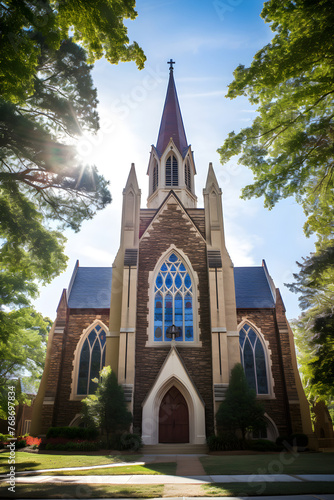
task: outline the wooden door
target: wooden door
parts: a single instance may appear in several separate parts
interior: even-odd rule
[[[159,413],[159,443],[189,443],[189,417],[188,406],[185,399],[179,390],[174,385],[165,395],[161,403]]]

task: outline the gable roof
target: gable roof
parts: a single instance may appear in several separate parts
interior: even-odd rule
[[[275,308],[275,302],[264,266],[260,266],[258,267],[235,267],[234,270],[236,305],[237,308]]]
[[[170,190],[158,209],[156,209],[151,219],[147,221],[147,225],[141,233],[140,238],[141,239],[145,238],[151,226],[165,208],[168,203],[168,201],[172,196],[176,202],[179,206],[190,222],[195,230],[197,235],[205,241],[205,236],[200,229],[179,198],[173,190]]]
[[[90,308],[101,309],[110,308],[112,274],[112,267],[81,267],[77,266],[74,271],[74,273],[69,290],[68,308],[80,308],[78,309]]]

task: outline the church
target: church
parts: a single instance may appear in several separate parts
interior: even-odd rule
[[[242,363],[248,382],[265,406],[267,429],[261,436],[274,441],[280,435],[302,432],[312,437],[312,430],[308,404],[299,377],[292,331],[286,318],[284,304],[264,261],[257,267],[235,267],[225,245],[222,194],[212,164],[208,166],[207,180],[203,190],[204,208],[198,208],[195,187],[196,168],[192,149],[187,140],[174,79],[173,64],[170,60],[169,79],[156,146],[152,145],[148,165],[149,192],[146,208],[141,208],[141,192],[138,185],[135,168],[132,164],[123,194],[120,246],[112,267],[81,267],[77,261],[68,289],[63,290],[57,310],[57,316],[49,335],[45,367],[33,410],[31,434],[44,435],[50,426],[69,426],[80,425],[81,400],[96,390],[93,380],[104,365],[111,365],[123,387],[128,406],[133,415],[133,431],[141,434],[144,445],[156,446],[181,443],[191,446],[205,447],[207,437],[215,433],[215,414],[227,390],[231,370],[236,363]]]

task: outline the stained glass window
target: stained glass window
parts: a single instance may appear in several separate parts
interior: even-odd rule
[[[174,325],[180,328],[181,336],[174,339],[178,342],[190,342],[194,340],[193,314],[193,287],[190,275],[184,264],[176,254],[172,252],[162,265],[155,279],[154,300],[154,342],[169,342],[172,338],[166,337],[166,333],[169,326]]]
[[[84,395],[95,393],[97,385],[92,379],[98,378],[100,370],[105,366],[105,356],[106,334],[104,330],[98,324],[90,331],[83,344],[80,355],[78,380],[77,387],[77,395]]]
[[[268,383],[265,352],[262,343],[257,333],[251,326],[246,323],[240,331],[239,334],[239,340],[241,360],[245,373],[248,384],[255,390],[257,394],[268,394]]]

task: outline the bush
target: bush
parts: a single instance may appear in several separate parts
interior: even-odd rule
[[[264,452],[279,451],[282,449],[279,445],[272,441],[264,439],[258,439],[256,440],[248,440],[246,445],[248,449],[255,451]]]
[[[85,441],[77,442],[69,441],[65,443],[47,443],[45,448],[46,450],[63,451],[97,451],[101,448],[99,442],[95,441]]]
[[[12,436],[8,434],[4,434],[0,433],[0,447],[1,447],[5,446],[3,445],[14,438]]]
[[[99,433],[97,429],[93,428],[69,427],[50,427],[46,435],[47,438],[58,438],[73,439],[94,440],[97,438]]]
[[[23,448],[27,446],[26,441],[26,440],[21,438],[17,438],[17,441],[15,443],[15,448],[18,449]]]
[[[305,434],[300,433],[296,433],[289,436],[279,436],[276,441],[276,444],[280,446],[284,446],[284,443],[289,443],[287,444],[291,447],[305,448],[308,444],[308,436]]]
[[[224,451],[237,450],[242,449],[242,445],[241,441],[234,433],[230,432],[226,432],[218,435],[219,436],[213,435],[207,439],[207,443],[210,451]]]

